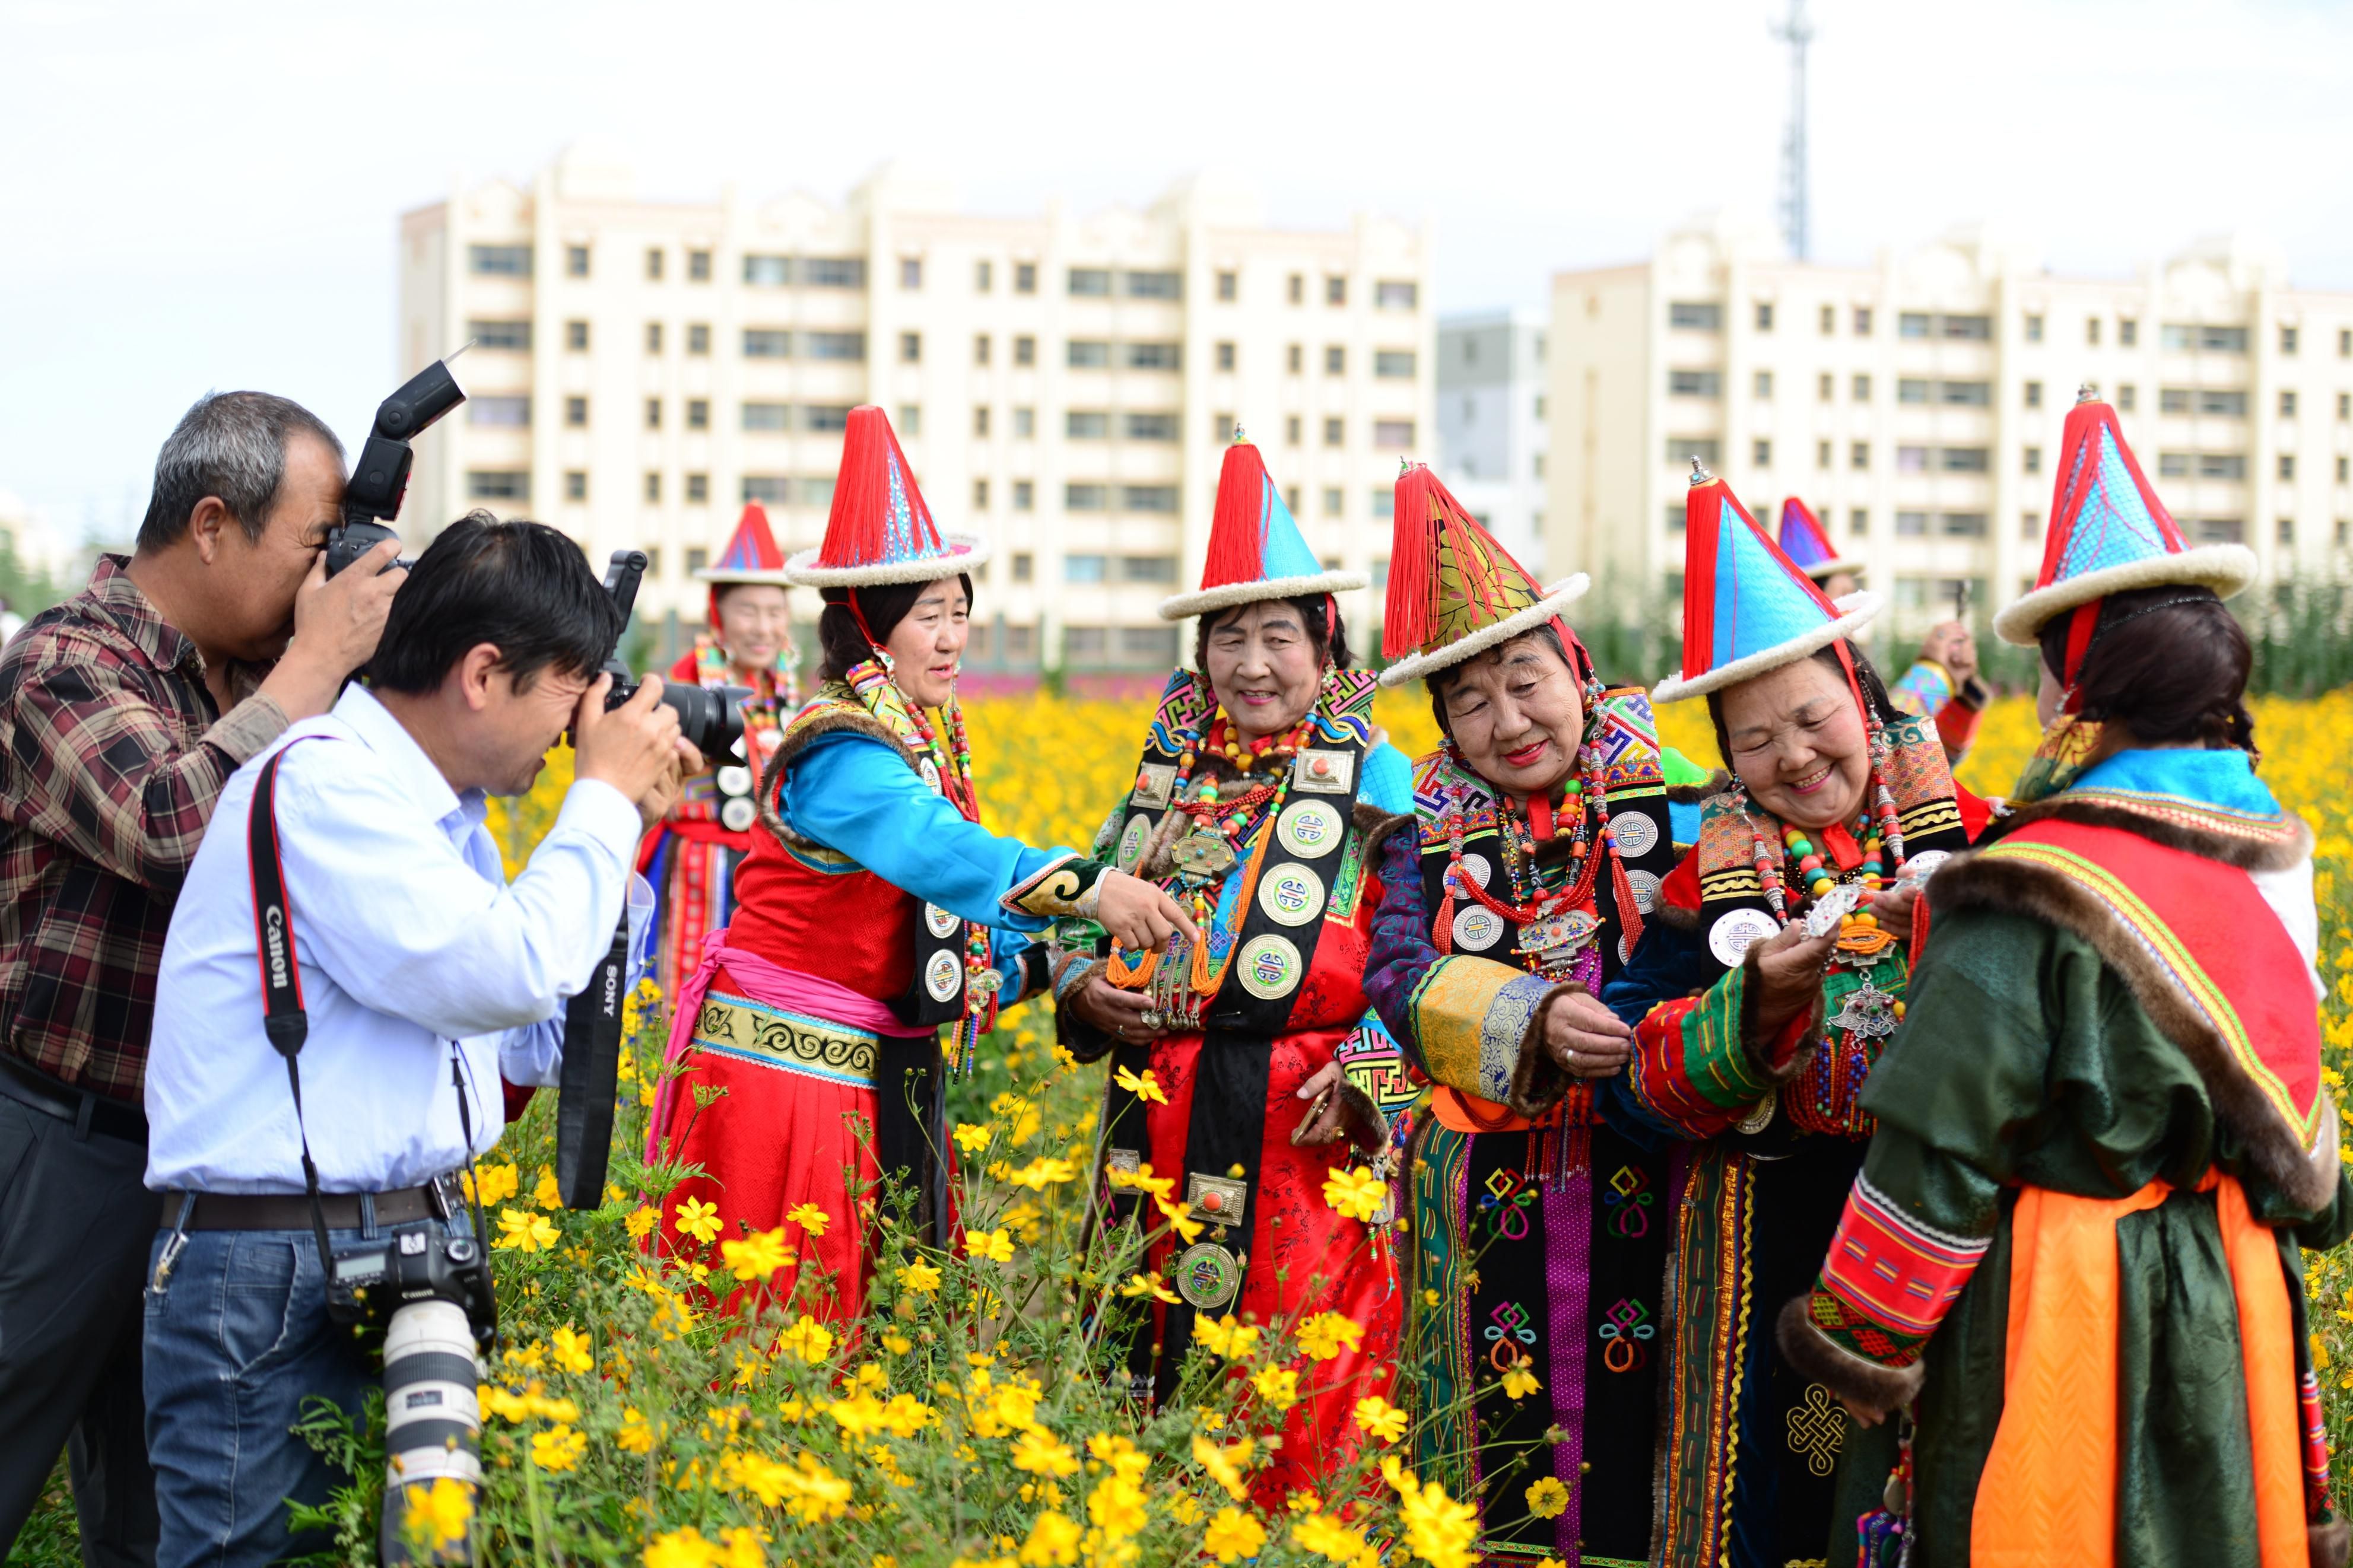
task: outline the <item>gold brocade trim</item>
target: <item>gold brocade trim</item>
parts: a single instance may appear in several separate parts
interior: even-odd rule
[[[714,992],[707,994],[697,1018],[693,1042],[700,1048],[766,1066],[855,1087],[871,1088],[874,1082],[879,1055],[879,1036],[827,1020]]]
[[[1941,829],[1957,829],[1963,825],[1957,804],[1948,799],[1921,803],[1899,814],[1899,827],[1908,839]]]

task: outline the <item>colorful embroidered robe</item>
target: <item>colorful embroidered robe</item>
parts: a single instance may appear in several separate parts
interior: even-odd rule
[[[1666,1361],[1666,1263],[1682,1165],[1665,1141],[1638,1141],[1604,1123],[1591,1086],[1572,1082],[1542,1047],[1540,1015],[1559,990],[1598,991],[1621,967],[1628,918],[1655,904],[1661,875],[1673,864],[1667,793],[1647,699],[1639,691],[1611,691],[1599,705],[1604,792],[1634,911],[1620,910],[1618,879],[1597,876],[1584,982],[1561,984],[1530,971],[1511,932],[1476,900],[1436,900],[1457,828],[1471,847],[1462,863],[1490,889],[1504,889],[1498,798],[1489,784],[1440,751],[1415,763],[1415,820],[1388,833],[1379,862],[1386,889],[1366,985],[1418,1075],[1432,1086],[1406,1129],[1407,1228],[1398,1239],[1412,1319],[1406,1343],[1418,1424],[1416,1468],[1482,1508],[1482,1550],[1493,1561],[1620,1565],[1648,1562],[1652,1545],[1660,1376]],[[1567,879],[1568,842],[1537,855],[1550,882]],[[1540,1387],[1515,1399],[1501,1381],[1515,1366],[1533,1373]],[[1530,1489],[1549,1480],[1561,1489],[1544,1504],[1551,1518],[1532,1510]],[[1440,952],[1432,933],[1442,922],[1453,952]]]
[[[1914,1566],[2259,1568],[2345,1561],[2344,1527],[2328,1522],[2325,1448],[2306,1336],[2300,1248],[2334,1247],[2353,1228],[2353,1188],[2337,1166],[2338,1131],[2320,1074],[2308,832],[2277,807],[2240,752],[2125,752],[2088,770],[2070,790],[2019,812],[1995,844],[1946,868],[1930,886],[1936,920],[1913,984],[1916,1005],[1865,1091],[1879,1126],[1814,1289],[1781,1311],[1783,1346],[1831,1387],[1880,1407],[1916,1396]]]
[[[1746,944],[1777,929],[1753,865],[1757,833],[1778,852],[1782,827],[1744,797],[1721,794],[1704,805],[1700,842],[1662,885],[1661,909],[1628,969],[1604,991],[1605,1002],[1637,1032],[1629,1071],[1610,1086],[1614,1110],[1659,1135],[1694,1141],[1680,1193],[1671,1283],[1674,1363],[1666,1410],[1659,1561],[1676,1568],[1854,1561],[1855,1521],[1877,1495],[1894,1456],[1892,1429],[1859,1432],[1819,1380],[1799,1375],[1775,1350],[1768,1314],[1809,1282],[1861,1163],[1870,1126],[1857,1097],[1883,1039],[1836,1023],[1851,1006],[1883,1017],[1905,994],[1906,947],[1901,939],[1864,968],[1839,966],[1825,979],[1825,1004],[1769,1040],[1749,1037]],[[1893,749],[1885,771],[1909,856],[1917,861],[1965,848],[1987,819],[1983,804],[1953,784],[1937,732],[1926,721],[1901,716],[1885,727]],[[1833,864],[1852,870],[1863,853],[1842,828],[1815,836]]]

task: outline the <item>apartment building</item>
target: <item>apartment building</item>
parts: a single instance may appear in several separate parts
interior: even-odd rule
[[[1543,525],[1546,500],[1546,319],[1539,310],[1517,309],[1448,315],[1437,326],[1437,470],[1459,500],[1519,560],[1541,578],[1546,575]]]
[[[2335,569],[2346,553],[2353,504],[2353,295],[2290,289],[2279,258],[2239,237],[2205,240],[2128,279],[2054,277],[2029,245],[1980,226],[1862,268],[1791,262],[1760,232],[1713,218],[1672,234],[1646,263],[1556,275],[1548,347],[1552,445],[1546,527],[1555,571],[1582,565],[1601,580],[1681,589],[1685,489],[1693,456],[1726,479],[1769,527],[1785,495],[1807,499],[1842,552],[1867,561],[1872,583],[1892,594],[1898,627],[1944,614],[1963,584],[1985,611],[2015,598],[2037,575],[2064,416],[2085,382],[2116,406],[2128,441],[2189,538],[2248,543],[2271,576]]]
[[[887,165],[837,206],[803,195],[695,204],[641,200],[629,172],[575,151],[529,183],[473,184],[401,220],[399,347],[404,374],[467,339],[467,405],[423,438],[405,521],[444,521],[475,506],[559,524],[601,562],[616,547],[642,547],[654,559],[642,605],[691,628],[703,595],[691,574],[722,546],[744,500],[760,500],[788,551],[822,537],[848,409],[867,401],[886,406],[939,524],[987,534],[997,552],[978,584],[973,666],[982,668],[1165,668],[1177,655],[1176,633],[1154,614],[1158,600],[1198,576],[1223,450],[1239,422],[1261,446],[1310,543],[1329,563],[1386,574],[1391,485],[1400,454],[1419,456],[1434,422],[1429,233],[1366,215],[1335,233],[1269,229],[1252,191],[1207,175],[1181,182],[1145,209],[995,216],[962,213],[947,190]],[[1378,616],[1376,588],[1345,607],[1364,626]]]

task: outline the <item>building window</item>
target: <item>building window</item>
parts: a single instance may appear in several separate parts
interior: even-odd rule
[[[1342,515],[1345,506],[1343,488],[1336,486],[1329,486],[1323,489],[1321,493],[1322,510],[1324,516],[1336,518]]]
[[[1757,401],[1771,401],[1774,395],[1774,374],[1768,370],[1759,370],[1753,374],[1753,395]]]
[[[1328,417],[1324,420],[1323,434],[1323,444],[1328,447],[1338,447],[1344,445],[1344,421],[1338,417]]]
[[[1211,443],[1222,446],[1236,438],[1240,433],[1237,416],[1229,412],[1220,412],[1212,414]]]
[[[1819,308],[1819,328],[1820,335],[1827,337],[1834,335],[1835,331],[1836,310],[1835,306],[1829,304],[1824,304]]]
[[[1108,486],[1093,483],[1071,483],[1065,485],[1064,509],[1070,511],[1100,512],[1108,510]]]
[[[1817,442],[1817,465],[1819,469],[1827,470],[1832,467],[1834,443],[1828,439],[1821,439]]]
[[[712,253],[707,249],[691,249],[686,253],[689,269],[688,278],[691,282],[704,283],[711,281],[712,274]]]
[[[2293,325],[2282,325],[2279,329],[2279,353],[2285,357],[2297,354],[2299,348],[2299,328]]]
[[[650,281],[660,281],[665,276],[665,253],[660,247],[649,247],[645,253],[645,278]]]
[[[861,290],[866,285],[866,260],[861,257],[843,258],[805,258],[800,260],[797,268],[800,281],[807,286]]]
[[[1067,274],[1067,293],[1074,297],[1109,297],[1111,290],[1111,274],[1108,268],[1070,268]]]
[[[588,477],[586,471],[575,469],[566,471],[565,475],[565,499],[569,501],[582,502],[586,500],[588,496]]]
[[[1922,446],[1899,446],[1897,449],[1897,472],[1902,473],[1926,473],[1929,468],[1929,448]]]
[[[659,470],[646,470],[643,477],[643,500],[649,504],[658,504],[661,501],[662,487],[662,476]]]
[[[1774,304],[1769,301],[1757,301],[1755,307],[1755,330],[1759,332],[1767,332],[1773,331],[1774,320]]]
[[[1669,307],[1668,324],[1671,330],[1677,330],[1717,332],[1722,330],[1722,310],[1720,304],[1709,302],[1672,301]]]
[[[2042,407],[2043,384],[2039,379],[2023,383],[2023,403],[2025,407],[2031,409]]]
[[[1857,306],[1852,310],[1852,329],[1854,336],[1870,337],[1873,325],[1873,310],[1867,306]]]
[[[758,502],[764,505],[786,505],[789,492],[789,481],[786,476],[748,473],[742,476],[740,483],[741,500],[745,503]]]
[[[1325,281],[1325,295],[1327,306],[1335,307],[1345,307],[1347,300],[1347,280],[1345,276],[1327,276]]]
[[[2136,346],[2137,342],[2137,320],[2133,318],[2118,318],[2118,342],[2120,346],[2126,347]]]
[[[1029,406],[1021,406],[1014,408],[1014,436],[1018,438],[1029,438],[1034,437],[1035,427],[1035,408]]]
[[[1138,441],[1176,442],[1180,438],[1177,425],[1178,416],[1172,412],[1143,412],[1130,411],[1124,416],[1124,433],[1126,439]]]
[[[987,511],[989,507],[989,480],[984,477],[973,479],[972,491],[972,509],[976,511]]]
[[[1852,402],[1868,404],[1873,395],[1873,382],[1870,374],[1858,373],[1852,376],[1851,385],[1851,397]]]
[[[1772,459],[1772,441],[1768,438],[1756,438],[1752,443],[1752,465],[1759,469],[1770,468]]]
[[[1987,447],[1948,447],[1940,448],[1940,468],[1947,472],[1987,472],[1989,468],[1989,453]]]
[[[1036,361],[1036,338],[1029,335],[1018,335],[1014,338],[1014,362],[1017,366],[1024,367],[1035,365]]]
[[[1034,481],[1023,479],[1014,481],[1012,487],[1012,502],[1014,510],[1025,512],[1034,510]],[[1015,557],[1014,577],[1016,581],[1029,581],[1029,558],[1026,553]]]
[[[1071,553],[1064,555],[1064,581],[1076,584],[1098,584],[1104,581],[1107,557],[1100,553]],[[1102,487],[1089,487],[1099,490]]]
[[[2353,419],[2353,394],[2339,393],[2337,402],[2337,417],[2340,420]]]
[[[1714,399],[1721,396],[1721,373],[1714,370],[1670,370],[1668,392],[1671,396],[1678,396]],[[1465,398],[1465,420],[1472,418],[1470,398]]]
[[[1379,448],[1395,450],[1411,447],[1415,443],[1415,422],[1409,419],[1379,419],[1373,423],[1373,445]]]
[[[1694,458],[1702,465],[1712,469],[1720,465],[1720,441],[1715,437],[1671,437],[1666,438],[1664,451],[1666,463],[1679,468],[1687,468]]]
[[[1070,368],[1107,368],[1110,362],[1110,343],[1105,340],[1070,340],[1066,345],[1066,363]]]
[[[976,438],[987,438],[990,436],[991,410],[987,405],[974,406],[973,412],[973,434]]]
[[[1850,446],[1850,468],[1856,471],[1868,471],[1870,465],[1871,444],[1866,441],[1852,441]]]
[[[2102,335],[2102,321],[2099,317],[2086,318],[2085,328],[2085,340],[2088,346],[2099,346]]]
[[[1127,512],[1161,513],[1175,514],[1179,509],[1179,493],[1176,485],[1122,485],[1121,489],[1121,510]]]
[[[1345,374],[1345,352],[1344,347],[1337,345],[1327,345],[1324,355],[1324,372],[1327,376],[1338,376]]]
[[[2023,320],[2023,336],[2028,342],[2040,342],[2043,341],[2044,331],[2044,317],[2040,314],[2027,314]],[[1907,331],[1905,336],[1927,336],[1925,330],[1917,333]],[[1925,321],[1925,317],[1915,318],[1908,315],[1905,318],[1906,325],[1915,319]]]
[[[2276,478],[2282,481],[2293,481],[2296,474],[2296,459],[2295,455],[2283,453],[2276,456]]]
[[[1034,295],[1037,291],[1038,268],[1032,262],[1016,262],[1014,268],[1014,288],[1017,294]]]
[[[1298,447],[1303,442],[1303,418],[1295,414],[1285,417],[1285,440],[1288,447]]]
[[[747,328],[742,333],[742,353],[744,358],[785,359],[791,356],[791,334],[787,330]]]
[[[685,500],[691,504],[708,504],[710,489],[708,473],[698,471],[685,474]]]
[[[2246,416],[2246,395],[2243,390],[2212,388],[2161,387],[2160,392],[2160,412],[2168,414],[2195,414],[2216,416],[2240,418]]]
[[[923,284],[923,259],[919,257],[906,257],[900,259],[900,286],[902,290],[919,290]]]
[[[1131,271],[1124,272],[1123,279],[1124,292],[1129,298],[1154,299],[1175,300],[1182,299],[1182,273],[1173,270]]]
[[[565,324],[565,347],[568,352],[584,353],[588,351],[590,342],[589,324],[586,320],[569,320]]]
[[[986,366],[991,363],[992,340],[988,333],[975,334],[972,350],[973,363],[976,366]]]
[[[533,274],[531,247],[526,245],[478,245],[469,247],[469,269],[473,275],[528,278]],[[585,276],[585,268],[574,276]]]
[[[1293,273],[1287,277],[1287,302],[1295,306],[1303,304],[1304,288],[1303,274]]]
[[[1415,280],[1382,280],[1376,283],[1374,301],[1376,309],[1386,310],[1412,310],[1418,309],[1419,287]]]
[[[922,409],[920,405],[911,404],[900,404],[897,409],[896,427],[899,433],[911,437],[920,436],[922,432]]]
[[[2032,540],[2040,537],[2042,529],[2042,513],[2029,510],[2021,513],[2021,539]]]
[[[1287,346],[1286,367],[1288,374],[1296,375],[1303,374],[1303,346],[1298,343],[1292,343]]]
[[[1127,367],[1133,369],[1176,371],[1181,368],[1181,344],[1172,342],[1134,342],[1124,344],[1124,362]]]
[[[687,427],[691,430],[708,430],[710,404],[707,399],[696,398],[688,400],[686,405]]]
[[[1987,531],[1987,517],[1982,512],[1947,512],[1940,515],[1939,529],[1944,535],[1953,537],[1983,537]]]
[[[1125,555],[1121,558],[1121,580],[1134,583],[1172,584],[1176,581],[1177,562],[1176,557],[1165,555]]]
[[[1925,405],[1930,401],[1930,384],[1926,378],[1899,378],[1897,399],[1900,405]]]
[[[1232,341],[1220,341],[1216,345],[1216,368],[1220,372],[1231,372],[1236,369],[1237,356],[1237,346]]]
[[[847,431],[850,405],[808,405],[802,408],[802,428],[810,433],[828,434]]]
[[[903,331],[899,335],[900,358],[902,363],[920,363],[922,356],[922,340],[920,332]]]
[[[866,358],[866,339],[863,331],[811,331],[802,335],[802,346],[807,357],[818,360],[861,361]]]
[[[2348,482],[2349,479],[2353,479],[2353,472],[2348,472],[2348,468],[2353,468],[2353,460],[2344,456],[2338,456],[2336,459],[2336,479],[2339,484]]]
[[[2028,475],[2036,475],[2042,473],[2042,448],[2038,446],[2029,446],[2021,448],[2022,472]]]
[[[2275,520],[2275,540],[2278,544],[2284,546],[2293,545],[2295,539],[2295,525],[2293,518],[2284,516]]]
[[[2245,458],[2242,453],[2189,452],[2159,452],[2160,477],[2240,480],[2245,478]]]
[[[1832,373],[1823,372],[1818,375],[1818,401],[1824,404],[1831,403],[1834,399],[1835,392],[1835,377]]]
[[[657,321],[646,322],[644,334],[645,353],[649,356],[659,356],[663,352],[664,335],[663,323]]]
[[[762,401],[743,403],[741,409],[741,428],[747,433],[779,433],[790,430],[790,405],[783,402]]]
[[[1939,401],[1949,405],[1990,406],[1991,384],[1985,381],[1966,381],[1948,380],[1939,383]]]
[[[472,425],[491,426],[526,427],[531,424],[530,399],[527,395],[482,395],[468,401],[468,422]]]
[[[790,258],[785,256],[747,254],[743,258],[743,280],[746,285],[767,287],[782,287],[789,283],[791,275]]]
[[[493,350],[528,352],[532,345],[532,322],[527,320],[475,320],[469,322],[469,333],[476,348],[486,351]]]
[[[690,323],[687,328],[687,353],[691,356],[707,356],[711,351],[711,329],[709,323]]]
[[[2137,407],[2137,386],[2133,384],[2122,384],[2117,390],[2116,406],[2122,412],[2133,412]]]
[[[1920,510],[1898,510],[1895,519],[1895,532],[1902,537],[1926,537],[1929,531],[1929,513]]]
[[[1300,486],[1293,485],[1284,489],[1284,500],[1285,508],[1295,516],[1301,515],[1302,502],[1302,491]]]
[[[1852,537],[1866,537],[1869,531],[1869,512],[1867,509],[1850,509],[1848,515],[1848,531]]]
[[[1418,369],[1418,356],[1413,350],[1376,350],[1374,356],[1374,373],[1377,379],[1413,379]]]
[[[2242,327],[2168,323],[2160,328],[2160,345],[2163,351],[2183,353],[2204,352],[2243,353],[2247,352],[2248,330]]]
[[[659,430],[662,426],[662,400],[659,397],[649,397],[644,400],[644,427],[649,430]]]
[[[1221,270],[1217,273],[1216,296],[1219,301],[1231,302],[1238,299],[1238,272],[1231,270]]]
[[[2298,394],[2294,390],[2282,390],[2278,395],[2278,414],[2281,418],[2295,418],[2298,413]]]
[[[705,547],[690,547],[684,551],[684,569],[690,577],[703,570],[708,565],[709,551]]]
[[[570,427],[586,427],[588,422],[588,399],[584,396],[566,396],[565,403],[565,425]]]
[[[2243,538],[2243,521],[2238,519],[2200,519],[2193,523],[2189,531],[2196,542],[2202,543],[2239,543]]]
[[[993,289],[993,263],[987,259],[976,260],[974,273],[974,292],[987,294]]]

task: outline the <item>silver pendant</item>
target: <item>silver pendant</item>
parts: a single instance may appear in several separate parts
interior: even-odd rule
[[[1172,850],[1172,858],[1176,867],[1189,877],[1207,879],[1221,877],[1234,867],[1236,856],[1232,847],[1221,836],[1197,831],[1179,840]]]
[[[1853,1036],[1865,1038],[1883,1037],[1894,1034],[1899,1022],[1894,1012],[1895,998],[1867,979],[1860,987],[1847,995],[1841,1012],[1828,1021],[1831,1026],[1844,1029]]]
[[[1544,915],[1523,929],[1518,945],[1521,952],[1546,963],[1561,963],[1574,959],[1592,940],[1600,924],[1596,915],[1584,910],[1566,909]]]

